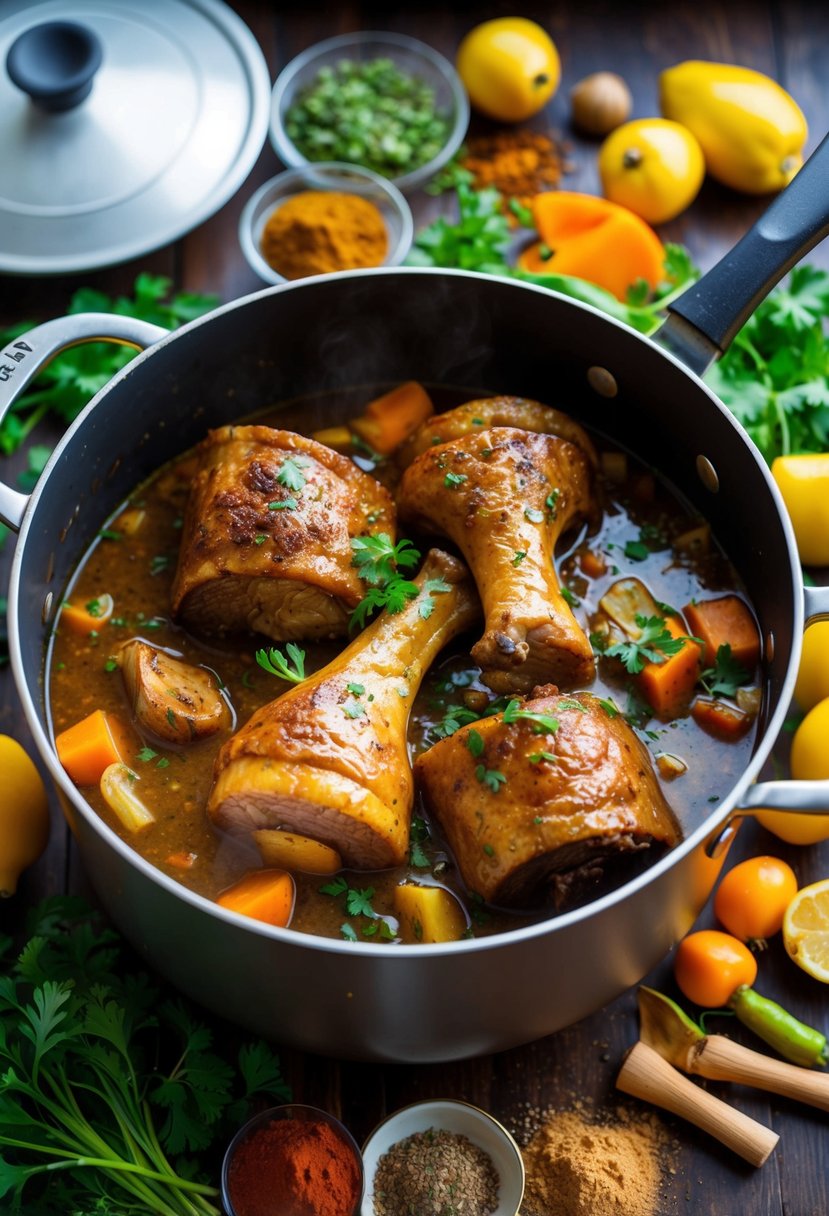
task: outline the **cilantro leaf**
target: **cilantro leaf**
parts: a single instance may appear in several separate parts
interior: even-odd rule
[[[394,576],[399,569],[408,569],[417,565],[421,555],[409,539],[402,539],[395,544],[388,533],[380,533],[373,535],[356,537],[351,539],[352,557],[352,565],[356,567],[360,578],[371,586],[382,585]]]
[[[260,649],[255,652],[255,658],[258,665],[268,672],[292,683],[299,684],[306,678],[305,667],[305,660],[306,652],[293,642],[287,642],[285,649],[288,657],[278,648]]]
[[[726,696],[733,697],[739,687],[749,682],[750,674],[739,661],[734,658],[730,644],[726,643],[718,648],[713,667],[704,670],[699,677],[699,682],[710,695],[720,694]]]
[[[660,664],[680,651],[689,638],[684,636],[676,638],[667,630],[664,618],[654,616],[646,618],[636,614],[635,621],[642,632],[637,640],[625,640],[607,648],[604,652],[604,656],[618,658],[630,674],[639,674],[648,662]]]
[[[287,458],[282,465],[276,479],[282,485],[292,491],[299,492],[305,487],[307,480],[303,472],[311,462],[305,457],[297,455]]]
[[[557,719],[549,714],[522,708],[520,700],[511,699],[503,712],[503,722],[508,725],[520,720],[526,720],[533,723],[533,734],[555,734],[559,728],[559,723]],[[575,702],[581,710],[581,705]]]

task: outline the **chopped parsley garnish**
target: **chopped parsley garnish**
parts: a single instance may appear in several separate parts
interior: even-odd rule
[[[169,567],[172,561],[172,557],[168,554],[157,554],[152,557],[150,565],[150,573],[154,576],[159,574]]]
[[[360,578],[371,586],[379,586],[386,583],[397,574],[400,569],[410,569],[418,564],[421,554],[408,539],[402,539],[395,544],[388,533],[379,533],[375,535],[355,537],[351,539],[352,557],[352,565],[357,568]]]
[[[524,514],[528,521],[534,523],[540,523],[544,521],[544,512],[535,508],[524,508]]]
[[[85,604],[85,609],[89,616],[96,618],[100,617],[102,613],[102,606],[99,599],[96,598],[89,601]]]
[[[142,762],[148,762],[157,757],[158,753],[148,746],[143,746],[136,754],[136,759]]]
[[[409,861],[413,867],[427,870],[430,866],[430,861],[423,847],[430,837],[428,827],[425,820],[419,816],[413,816],[410,831],[410,846]]]
[[[259,534],[254,538],[254,542],[257,546],[263,544],[268,538],[266,534]]]
[[[580,702],[574,699],[563,699],[558,702],[558,708],[564,710],[574,710],[585,714],[587,711],[586,707]]]
[[[725,643],[718,648],[715,660],[714,666],[703,671],[699,678],[699,682],[710,695],[720,694],[726,696],[733,697],[739,687],[745,685],[750,680],[750,674],[733,656],[731,647],[729,643]]]
[[[637,561],[645,561],[650,555],[651,550],[648,547],[642,540],[630,540],[624,546],[624,553],[627,558]]]
[[[118,669],[119,665],[117,660],[111,656],[104,662],[104,672],[110,673]]]
[[[605,656],[618,658],[630,674],[639,674],[649,662],[660,664],[680,651],[686,642],[693,639],[683,636],[676,638],[667,630],[665,619],[661,617],[645,617],[637,614],[635,618],[636,625],[643,631],[637,640],[625,640],[607,648],[604,652]]]
[[[342,705],[343,712],[348,719],[356,719],[365,715],[367,711],[365,704],[361,701],[356,699]],[[362,684],[350,683],[346,687],[349,695],[356,698],[361,697],[365,692],[365,688]],[[368,701],[373,700],[373,696],[369,695]]]
[[[536,765],[544,761],[552,763],[558,762],[556,755],[547,751],[540,751],[542,752],[533,753],[528,756],[530,763]],[[536,818],[535,822],[540,822],[539,818]]]
[[[468,479],[468,475],[449,472],[446,475],[444,479],[444,486],[449,489],[457,489]]]
[[[527,556],[527,551],[515,551],[514,557],[512,561],[512,565],[517,567]]]
[[[507,779],[505,775],[499,771],[495,770],[487,769],[483,763],[476,766],[475,775],[478,781],[486,785],[493,793],[497,794]]]
[[[559,728],[559,721],[551,715],[541,712],[529,710],[521,707],[521,701],[512,698],[507,705],[503,712],[503,723],[512,724],[517,721],[524,720],[533,723],[533,734],[555,734]]]
[[[458,705],[451,705],[446,708],[443,718],[431,728],[430,735],[433,739],[438,740],[452,735],[463,726],[479,720],[480,715],[464,706]]]
[[[268,504],[268,511],[288,510],[293,511],[297,509],[298,505],[297,500],[292,497],[288,497],[280,501],[273,501]]]
[[[620,712],[618,708],[612,700],[600,698],[597,703],[603,708],[610,718],[615,718]]]
[[[484,748],[484,742],[482,737],[479,732],[475,730],[471,730],[466,737],[465,742],[467,748],[473,757],[478,758],[483,754]]]
[[[421,618],[425,620],[429,618],[434,610],[434,603],[433,598],[434,594],[445,593],[451,591],[451,586],[444,578],[426,579],[422,591],[422,601],[419,606],[418,611]]]
[[[348,692],[356,696],[362,696],[365,692],[365,685],[354,683],[349,683],[346,687]]]
[[[300,455],[286,458],[277,476],[276,480],[289,490],[299,492],[305,487],[307,480],[302,470],[309,466],[310,462],[306,457]]]
[[[581,602],[579,598],[571,589],[566,586],[562,585],[561,590],[561,594],[565,601],[571,609],[579,606],[580,602]]]
[[[353,555],[351,564],[357,568],[360,579],[369,585],[369,590],[351,614],[349,626],[362,628],[375,611],[384,608],[391,614],[399,613],[409,600],[416,598],[420,594],[416,584],[399,573],[399,569],[408,569],[416,565],[420,559],[420,553],[408,539],[402,539],[395,544],[387,533],[380,533],[374,536],[364,536],[353,538],[351,544]]]
[[[123,533],[115,529],[108,528],[104,528],[99,531],[98,535],[101,539],[116,542],[122,540]]]
[[[554,488],[545,500],[545,504],[549,511],[552,519],[555,520],[557,513],[557,507],[560,494],[560,488]]]
[[[306,678],[305,665],[305,658],[306,652],[293,642],[288,642],[285,648],[287,655],[278,648],[261,649],[256,651],[255,658],[258,665],[268,672],[292,683],[298,684]]]

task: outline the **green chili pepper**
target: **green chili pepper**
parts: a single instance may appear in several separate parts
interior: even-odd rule
[[[785,1058],[795,1064],[806,1067],[822,1066],[829,1062],[829,1053],[826,1035],[802,1023],[775,1002],[762,996],[745,984],[736,989],[729,1002],[739,1020]]]

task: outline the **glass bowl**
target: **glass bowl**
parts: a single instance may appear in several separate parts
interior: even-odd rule
[[[361,1216],[375,1216],[374,1201],[374,1179],[380,1158],[395,1144],[413,1134],[430,1130],[443,1130],[462,1135],[489,1155],[499,1176],[498,1204],[492,1216],[518,1216],[524,1192],[525,1172],[521,1151],[510,1133],[494,1118],[479,1108],[461,1101],[449,1100],[427,1100],[405,1107],[386,1118],[370,1134],[363,1146],[363,1161],[365,1181]]]
[[[358,1190],[354,1208],[348,1212],[343,1211],[342,1216],[359,1216],[364,1190],[364,1171],[359,1147],[349,1131],[338,1119],[321,1109],[307,1105],[293,1103],[270,1108],[253,1117],[244,1124],[232,1139],[224,1155],[221,1172],[221,1189],[223,1208],[227,1216],[237,1216],[230,1193],[230,1177],[232,1164],[239,1149],[248,1139],[279,1121],[288,1120],[303,1123],[323,1123],[329,1126],[342,1144],[344,1154],[350,1154],[355,1164],[358,1176]],[[273,1212],[279,1212],[279,1193],[273,1192]]]
[[[262,231],[268,218],[279,205],[295,194],[305,191],[336,191],[358,195],[369,200],[378,208],[384,220],[388,236],[388,251],[382,265],[395,266],[401,263],[410,249],[413,236],[413,218],[408,204],[400,192],[390,181],[371,171],[350,164],[334,162],[316,163],[305,162],[302,166],[287,170],[263,184],[246,203],[239,220],[239,241],[246,260],[255,273],[266,282],[274,284],[284,283],[286,279],[269,264],[261,252]]]
[[[459,76],[450,62],[426,44],[402,34],[369,31],[337,36],[313,45],[292,60],[280,73],[273,88],[271,104],[270,138],[277,155],[287,167],[307,164],[308,160],[287,135],[284,125],[285,116],[298,93],[314,81],[321,68],[334,66],[344,58],[360,62],[381,58],[390,58],[400,70],[429,84],[434,90],[437,109],[448,115],[451,126],[446,141],[438,154],[423,165],[391,178],[400,190],[407,191],[420,187],[452,158],[460,146],[466,133],[470,114],[468,97]]]

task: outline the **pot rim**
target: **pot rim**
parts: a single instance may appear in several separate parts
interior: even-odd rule
[[[99,391],[61,437],[25,507],[12,562],[8,597],[9,645],[12,670],[28,725],[55,785],[99,836],[127,862],[167,892],[231,925],[284,944],[303,945],[328,953],[401,960],[416,949],[417,957],[455,955],[497,949],[559,931],[602,914],[658,881],[692,852],[714,838],[738,806],[740,797],[765,763],[783,725],[794,689],[804,627],[804,597],[794,532],[779,491],[761,454],[739,423],[703,380],[670,351],[595,307],[536,284],[469,271],[426,267],[382,267],[327,274],[272,286],[228,302],[172,332],[137,355]],[[403,943],[392,944],[342,941],[272,926],[228,910],[204,896],[195,893],[148,862],[101,819],[66,774],[27,687],[16,624],[21,608],[21,573],[27,540],[37,516],[38,501],[60,455],[103,397],[128,377],[136,375],[154,352],[222,315],[278,293],[313,290],[316,285],[388,275],[451,277],[486,283],[492,291],[502,287],[553,296],[577,310],[584,311],[649,346],[688,377],[732,426],[761,470],[785,535],[789,557],[793,644],[779,698],[745,771],[716,808],[685,839],[635,877],[579,908],[488,936],[444,943],[422,943],[407,949]],[[51,720],[44,689],[44,718]]]

